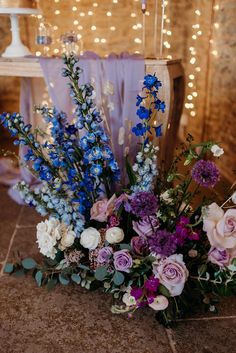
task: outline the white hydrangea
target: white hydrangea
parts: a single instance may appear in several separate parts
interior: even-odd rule
[[[74,242],[76,235],[72,228],[73,227],[67,227],[66,224],[54,218],[49,219],[44,221],[45,222],[40,222],[37,226],[37,242],[41,253],[46,256],[54,260],[56,255],[58,248],[63,251],[68,247],[72,246]]]

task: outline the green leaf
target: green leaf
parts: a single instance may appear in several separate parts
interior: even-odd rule
[[[113,277],[114,284],[118,286],[122,284],[124,282],[125,278],[124,274],[118,271],[116,271]]]
[[[4,272],[7,273],[12,273],[14,269],[14,265],[10,263],[6,263],[5,267],[4,268]]]
[[[72,282],[73,280],[76,284],[80,284],[81,282],[81,278],[79,274],[72,274],[71,276]]]
[[[37,264],[34,259],[30,258],[25,258],[27,259],[22,260],[22,267],[23,265],[24,269],[29,270],[34,269],[37,265]]]
[[[126,249],[130,250],[131,252],[132,249],[130,245],[131,244],[127,244],[124,243],[120,244],[119,245],[121,250]]]
[[[127,157],[126,158],[126,169],[130,184],[133,185],[135,185],[137,181],[137,178],[135,174],[129,161]]]
[[[57,283],[57,279],[55,278],[50,279],[47,283],[47,287],[48,291],[50,291],[55,287]]]
[[[21,269],[13,273],[13,276],[18,277],[16,278],[21,277],[25,275],[24,269]]]
[[[62,276],[62,274],[59,274],[59,280],[62,285],[68,285],[70,282],[70,280]]]
[[[82,264],[78,264],[80,265],[78,267],[84,270],[90,270],[90,268],[89,267]]]
[[[206,272],[207,268],[207,265],[206,264],[202,264],[198,269],[198,273],[200,277],[202,275]]]
[[[37,271],[35,275],[35,279],[37,283],[37,284],[40,288],[42,281],[43,275],[41,271]]]
[[[158,288],[159,292],[163,295],[168,298],[170,297],[170,292],[169,291],[164,285],[160,284]]]
[[[99,281],[103,281],[105,278],[107,274],[107,267],[103,267],[105,266],[101,267],[100,267],[96,269],[95,274],[95,278]]]

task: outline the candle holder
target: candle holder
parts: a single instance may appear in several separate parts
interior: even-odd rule
[[[0,15],[10,15],[11,24],[12,40],[11,44],[7,47],[5,51],[2,55],[2,57],[23,57],[28,55],[32,55],[32,54],[28,48],[22,43],[20,36],[19,24],[19,20],[18,16],[21,15],[35,15],[40,14],[40,10],[39,10],[35,8],[10,8],[0,7]]]
[[[49,47],[52,43],[52,36],[53,32],[52,27],[49,23],[45,23],[43,20],[41,23],[40,21],[39,27],[38,27],[35,40],[37,45],[43,46],[43,52],[45,56],[46,56],[49,50]]]

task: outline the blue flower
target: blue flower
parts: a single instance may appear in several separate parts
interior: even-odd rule
[[[77,129],[73,123],[72,125],[68,125],[65,129],[67,133],[71,135],[76,134],[77,130]]]
[[[96,177],[96,176],[100,176],[102,173],[103,169],[101,165],[99,164],[93,164],[90,169],[91,174]]]
[[[108,166],[112,169],[111,170],[114,172],[119,171],[119,167],[117,162],[113,159],[109,162]]]
[[[86,136],[85,136],[81,138],[79,142],[79,144],[80,148],[86,151],[87,150],[91,147],[90,146]]]
[[[140,119],[148,119],[150,116],[152,112],[151,109],[148,109],[142,106],[141,105],[137,111],[137,115],[138,115]]]
[[[158,99],[154,102],[155,106],[155,110],[156,108],[159,112],[161,110],[163,114],[165,112],[165,108],[166,108],[165,102]]]
[[[161,82],[159,81],[155,75],[151,75],[149,74],[144,77],[144,81],[143,83],[145,88],[149,89],[150,91],[154,86],[158,91],[158,88],[162,86]]]
[[[50,181],[52,178],[52,174],[49,167],[44,165],[43,164],[40,168],[39,175],[41,180]]]
[[[132,132],[137,136],[143,136],[146,132],[147,131],[151,130],[150,129],[149,125],[148,127],[147,127],[141,123],[138,123],[137,125],[132,128]]]
[[[107,145],[105,145],[102,149],[103,158],[106,160],[110,160],[110,159],[114,158],[113,154],[109,146]]]
[[[162,136],[162,124],[160,124],[160,125],[156,127],[154,125],[155,134],[156,132],[156,137],[158,137]]]
[[[142,97],[139,95],[137,95],[136,100],[137,98],[136,106],[139,106],[141,104],[144,99],[144,97]]]

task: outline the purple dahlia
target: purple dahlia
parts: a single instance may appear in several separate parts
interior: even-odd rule
[[[138,217],[142,217],[141,218],[153,215],[157,212],[158,206],[158,200],[156,196],[153,193],[149,192],[142,191],[133,195],[130,202],[131,210],[132,213]]]
[[[157,230],[152,236],[148,237],[149,248],[151,252],[157,255],[165,256],[167,257],[175,253],[177,246],[177,240],[174,234],[169,232],[165,230]]]

